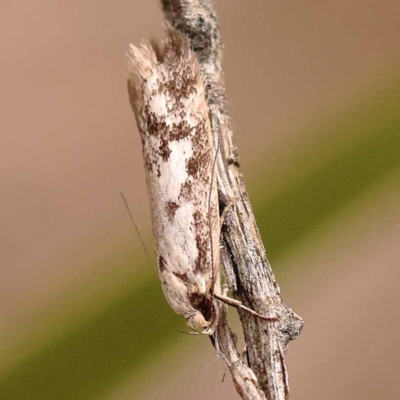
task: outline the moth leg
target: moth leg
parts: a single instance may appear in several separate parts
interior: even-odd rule
[[[227,205],[225,207],[220,217],[220,228],[221,230],[224,223],[224,220],[229,211],[231,210],[233,206],[236,202],[236,198],[232,199],[231,199]]]
[[[237,147],[235,146],[234,145],[232,153],[230,155],[227,159],[228,165],[233,165],[238,168],[240,167],[239,156],[239,152]]]
[[[254,316],[267,321],[276,321],[279,319],[276,317],[270,317],[262,315],[251,309],[245,306],[239,301],[226,296],[223,296],[216,293],[214,293],[214,297],[228,305],[232,306],[236,308],[239,308],[245,311]]]
[[[227,296],[229,289],[229,285],[226,283],[225,282],[222,286],[222,296],[227,297],[229,296]]]
[[[247,344],[246,344],[243,349],[243,350],[240,354],[240,356],[242,360],[242,361],[247,362],[248,366],[250,364],[249,361],[248,357],[248,353]]]
[[[179,333],[191,335],[201,335],[201,333],[196,331],[188,331],[178,330]]]

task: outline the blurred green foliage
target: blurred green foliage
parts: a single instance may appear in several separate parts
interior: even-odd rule
[[[93,399],[122,379],[134,368],[139,368],[154,359],[162,348],[178,337],[177,329],[182,320],[171,311],[162,295],[157,279],[153,276],[130,292],[123,295],[93,319],[71,333],[57,339],[54,343],[27,359],[17,368],[7,376],[0,378],[0,399],[20,400]]]
[[[299,150],[300,157],[282,161],[276,173],[292,162],[292,176],[285,175],[283,189],[272,195],[271,185],[265,179],[255,195],[255,209],[261,232],[265,240],[269,257],[275,259],[310,230],[345,204],[366,190],[383,176],[400,165],[400,81],[397,76],[390,84],[389,89],[380,92],[374,97],[332,120],[317,127],[313,135],[321,138],[321,145],[313,147],[311,155]],[[5,400],[66,400],[95,399],[113,388],[131,372],[154,360],[160,352],[179,337],[175,330],[182,324],[181,319],[173,314],[166,304],[157,281],[154,277],[135,287],[128,293],[121,293],[120,297],[90,320],[64,336],[56,338],[52,344],[39,350],[6,375],[0,378],[0,399]],[[337,139],[325,146],[324,139],[326,134]]]
[[[321,124],[309,135],[319,139],[320,144],[313,147],[314,143],[307,143],[304,147],[310,146],[313,152],[301,150],[294,157],[290,167],[291,175],[284,174],[285,165],[278,165],[274,170],[276,180],[281,173],[284,185],[277,195],[268,195],[270,188],[268,181],[259,186],[254,197],[256,201],[254,205],[258,225],[263,237],[268,255],[271,261],[279,256],[291,244],[295,242],[317,225],[323,223],[325,218],[331,217],[334,212],[361,194],[391,171],[400,166],[400,80],[397,75],[392,81],[366,103],[347,110],[333,120]],[[324,143],[326,135],[332,139]]]

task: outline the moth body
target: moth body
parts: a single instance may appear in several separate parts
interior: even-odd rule
[[[206,334],[213,334],[218,320],[218,309],[213,294],[219,291],[219,219],[216,174],[214,166],[215,152],[206,102],[204,85],[197,61],[186,40],[174,30],[168,28],[168,38],[159,44],[143,43],[139,49],[131,45],[128,57],[128,88],[141,138],[147,186],[150,200],[153,233],[155,238],[159,277],[166,300],[174,311],[185,318],[189,326]]]

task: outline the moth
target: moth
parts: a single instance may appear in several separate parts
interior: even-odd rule
[[[220,225],[215,164],[215,150],[206,101],[203,79],[197,60],[186,38],[171,28],[167,28],[167,39],[152,43],[144,42],[138,47],[130,45],[128,56],[128,90],[132,109],[135,116],[141,139],[146,179],[151,208],[152,228],[155,239],[158,268],[158,274],[166,300],[174,311],[185,318],[189,326],[195,330],[210,335],[214,332],[218,321],[218,309],[216,297],[220,294],[219,273],[219,247]]]

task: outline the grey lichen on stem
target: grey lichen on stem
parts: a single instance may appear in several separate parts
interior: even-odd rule
[[[208,105],[215,146],[219,148],[219,152],[216,165],[219,202],[224,208],[234,199],[234,206],[227,214],[221,234],[221,258],[229,284],[235,298],[261,315],[275,315],[280,319],[276,322],[270,322],[257,318],[242,310],[238,309],[247,347],[247,355],[248,365],[243,361],[236,348],[236,337],[229,327],[226,318],[225,306],[221,305],[220,320],[215,336],[218,350],[227,363],[237,390],[243,399],[262,399],[281,400],[289,398],[288,376],[285,363],[285,355],[289,341],[296,339],[300,334],[304,321],[282,301],[279,288],[268,260],[257,226],[242,176],[238,169],[238,152],[233,142],[233,135],[228,112],[222,64],[222,53],[223,47],[213,0],[161,0],[165,18],[172,26],[187,37],[198,59],[206,86],[206,100]]]

